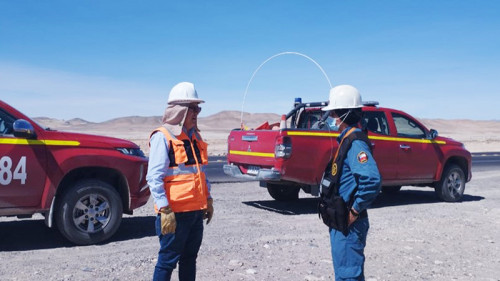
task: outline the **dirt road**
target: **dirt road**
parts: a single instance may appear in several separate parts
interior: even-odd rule
[[[500,280],[500,173],[492,171],[474,173],[472,181],[467,185],[463,203],[445,203],[437,201],[432,189],[405,187],[397,195],[389,196],[382,194],[369,212],[371,228],[368,235],[366,274],[368,280]],[[316,199],[304,194],[298,202],[282,203],[271,200],[265,189],[261,188],[254,181],[245,183],[214,184],[212,191],[215,201],[215,215],[212,223],[205,228],[205,234],[198,261],[198,280],[333,280],[333,273],[327,228],[319,221],[316,211]],[[20,220],[12,218],[0,218],[0,280],[150,280],[156,260],[158,245],[154,232],[153,206],[151,201],[132,216],[126,216],[117,235],[105,244],[92,246],[74,246],[65,241],[57,231],[46,228],[40,215],[32,220]]]

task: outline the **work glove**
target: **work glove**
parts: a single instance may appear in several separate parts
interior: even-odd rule
[[[206,224],[208,225],[210,222],[213,216],[214,212],[213,204],[213,200],[214,199],[210,198],[208,199],[207,200],[207,209],[205,210],[204,219],[208,219],[207,220]]]
[[[159,210],[161,217],[161,231],[162,235],[165,235],[171,233],[175,233],[176,225],[175,213],[171,210],[170,206],[166,206],[168,207],[162,208]]]

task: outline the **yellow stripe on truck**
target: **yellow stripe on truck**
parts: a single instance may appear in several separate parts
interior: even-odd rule
[[[431,143],[442,144],[443,146],[447,142],[443,141],[442,141],[423,139],[403,138],[399,137],[395,137],[375,136],[368,136],[369,139],[377,140],[394,141],[406,142],[421,143]],[[287,131],[287,135],[292,136],[307,136],[328,137],[338,137],[339,133],[316,132],[293,131]]]
[[[442,144],[446,144],[446,142],[445,141],[441,141],[425,139],[419,139],[407,138],[389,137],[369,136],[369,139],[379,140],[394,141],[408,142],[419,143],[431,143]]]
[[[443,145],[447,143],[444,141],[421,139],[406,138],[396,137],[374,136],[369,136],[369,139],[375,140],[392,141],[404,142],[421,143],[434,143]],[[292,136],[305,136],[326,137],[338,137],[340,133],[316,132],[294,131],[287,131],[287,135]],[[230,150],[228,154],[239,155],[251,156],[262,157],[275,157],[273,153],[266,153],[258,152],[244,151]]]
[[[339,135],[339,133],[335,133],[319,132],[312,132],[294,131],[287,131],[287,135],[292,136],[310,136],[329,137],[338,137]]]
[[[79,146],[80,142],[76,141],[58,140],[30,140],[26,139],[6,138],[0,138],[0,144],[4,144],[25,145],[37,145],[58,146]]]
[[[265,157],[270,157],[275,158],[274,153],[269,153],[255,152],[243,151],[231,150],[230,149],[229,154],[238,155],[250,156]]]

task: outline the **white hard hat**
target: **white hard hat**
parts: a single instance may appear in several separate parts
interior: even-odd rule
[[[358,90],[354,87],[350,85],[340,85],[335,87],[330,90],[329,99],[329,103],[326,107],[322,108],[323,111],[327,111],[339,109],[344,109],[361,108],[363,105],[361,100],[361,96]]]
[[[198,96],[193,83],[187,82],[181,82],[174,86],[171,90],[169,94],[168,100],[168,104],[177,104],[198,103],[203,103],[204,101],[198,98]]]

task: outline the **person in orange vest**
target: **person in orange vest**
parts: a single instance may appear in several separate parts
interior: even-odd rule
[[[203,235],[203,220],[207,218],[207,225],[212,218],[214,212],[213,205],[213,200],[210,194],[210,184],[205,174],[205,170],[208,163],[207,144],[202,140],[197,127],[197,116],[201,109],[199,105],[203,100],[199,99],[193,84],[188,82],[181,82],[173,87],[169,94],[168,105],[163,116],[163,125],[152,132],[150,136],[150,149],[148,170],[146,178],[155,204],[155,210],[157,214],[155,225],[160,244],[157,263],[154,272],[153,280],[170,280],[173,271],[179,263],[179,281],[196,280],[196,261]]]

